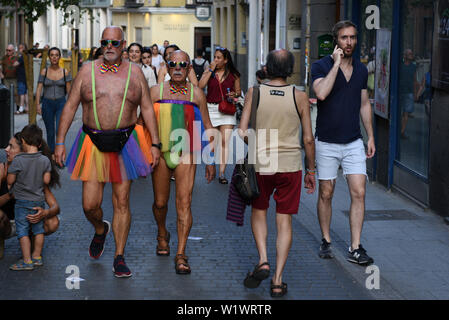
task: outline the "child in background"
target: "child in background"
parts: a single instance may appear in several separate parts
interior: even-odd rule
[[[42,137],[42,131],[36,124],[25,126],[21,133],[21,141],[24,152],[16,155],[8,169],[7,183],[11,193],[13,194],[16,200],[15,207],[15,219],[17,231],[17,236],[19,240],[23,256],[23,260],[10,266],[10,269],[18,271],[27,270],[33,270],[35,266],[42,265],[42,259],[41,254],[44,242],[44,234],[43,221],[33,224],[27,220],[27,216],[37,213],[35,208],[39,207],[43,208],[45,199],[44,194],[44,184],[50,184],[52,168],[51,161],[47,156],[44,155],[38,150],[44,146],[48,147]],[[31,255],[31,244],[29,235],[30,227],[35,237],[33,253]]]

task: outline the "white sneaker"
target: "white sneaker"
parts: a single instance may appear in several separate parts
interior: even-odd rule
[[[22,106],[20,106],[18,111],[19,113],[23,113],[24,111],[24,107]]]

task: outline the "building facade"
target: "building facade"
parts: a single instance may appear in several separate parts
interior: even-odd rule
[[[358,27],[358,43],[355,54],[370,70],[368,89],[373,108],[373,123],[377,149],[376,156],[368,161],[370,179],[403,194],[424,207],[428,207],[443,216],[449,216],[449,171],[445,169],[449,164],[449,126],[447,122],[449,118],[449,62],[449,46],[444,44],[449,43],[449,2],[445,0],[303,0],[299,1],[279,0],[224,0],[214,1],[213,14],[213,45],[227,47],[234,55],[237,67],[242,74],[242,86],[245,90],[255,83],[255,72],[263,65],[267,52],[276,48],[286,48],[295,54],[295,72],[289,81],[306,90],[310,97],[315,98],[310,86],[310,67],[313,62],[333,51],[331,29],[338,20],[351,19]]]
[[[135,42],[141,43],[144,46],[150,46],[154,44],[162,45],[165,40],[168,40],[170,44],[175,44],[185,51],[193,58],[197,48],[203,48],[205,52],[210,52],[211,15],[206,13],[210,11],[210,6],[204,5],[201,1],[169,0],[144,0],[113,0],[113,6],[111,9],[111,20],[113,25],[121,26],[125,33],[125,37],[128,44]],[[199,6],[204,7],[206,11],[202,16],[195,10]]]

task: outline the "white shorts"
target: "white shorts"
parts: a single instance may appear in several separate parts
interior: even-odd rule
[[[336,180],[339,167],[342,167],[344,175],[353,174],[362,174],[366,176],[366,157],[365,148],[362,139],[358,139],[348,144],[341,144],[322,142],[315,139],[316,157],[317,170],[318,180]]]
[[[208,110],[209,112],[209,116],[213,127],[217,127],[223,125],[236,125],[236,115],[229,115],[221,113],[218,109],[218,104],[212,103],[207,103]]]

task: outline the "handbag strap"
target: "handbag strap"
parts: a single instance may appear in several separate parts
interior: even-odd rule
[[[257,110],[259,102],[259,85],[255,85],[253,88],[252,99],[251,108],[250,121],[250,125],[255,131],[256,127],[257,111]]]
[[[222,101],[226,100],[224,98],[223,92],[222,90],[220,81],[218,75],[216,75],[216,78],[218,82],[222,98]]]

